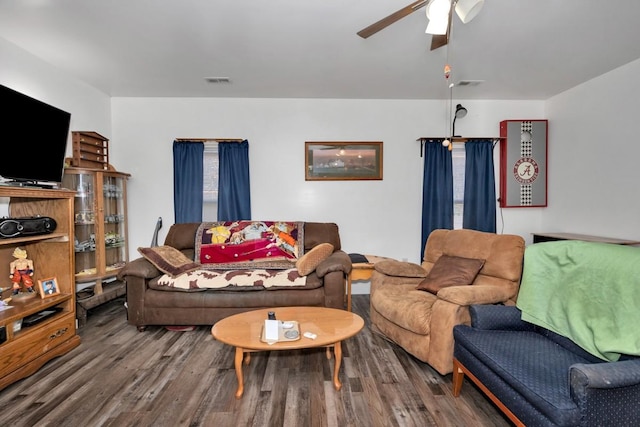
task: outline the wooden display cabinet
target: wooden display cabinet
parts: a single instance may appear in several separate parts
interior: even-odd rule
[[[80,344],[80,339],[76,334],[74,278],[74,262],[73,241],[74,237],[73,218],[74,191],[65,190],[0,186],[0,201],[9,203],[9,215],[12,219],[47,215],[56,221],[57,226],[53,233],[0,239],[0,275],[9,286],[3,286],[2,298],[9,301],[10,308],[0,311],[0,328],[4,328],[4,340],[0,345],[0,390],[13,383],[34,373],[49,360],[66,353]],[[28,294],[12,295],[11,282],[8,278],[10,273],[10,263],[14,260],[13,251],[18,247],[27,251],[27,255],[34,263],[33,281],[35,290],[39,280],[55,277],[61,293],[43,299],[39,294]],[[27,327],[22,321],[25,317],[53,308],[59,311],[40,322]]]
[[[74,245],[75,257],[75,273],[76,291],[93,286],[93,295],[86,298],[78,298],[77,312],[80,328],[86,322],[86,310],[125,294],[125,284],[116,280],[118,272],[128,260],[127,229],[126,181],[130,175],[125,173],[95,169],[77,168],[66,168],[62,185],[75,191],[74,217],[75,237]]]

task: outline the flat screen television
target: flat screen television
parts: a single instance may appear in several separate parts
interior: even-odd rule
[[[50,183],[58,183],[62,181],[67,142],[68,138],[71,114],[38,100],[4,86],[0,84],[0,175],[7,180],[18,184],[35,185]]]

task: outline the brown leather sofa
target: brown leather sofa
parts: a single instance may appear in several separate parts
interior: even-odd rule
[[[515,304],[522,272],[525,244],[523,237],[512,235],[501,235],[470,230],[435,230],[430,235],[426,243],[424,259],[421,265],[396,262],[393,274],[385,274],[377,264],[372,275],[370,303],[370,313],[372,329],[399,345],[418,359],[429,364],[443,375],[453,372],[453,326],[470,323],[469,306],[473,304],[491,304],[496,303]],[[439,290],[436,294],[416,289],[442,255],[484,260],[483,266],[473,281],[464,285],[447,287]]]
[[[341,248],[338,226],[333,223],[323,223],[305,222],[304,227],[304,244],[305,252],[322,243],[331,243],[334,247],[334,252],[317,266],[314,272],[308,274],[305,286],[292,288],[235,289],[227,288],[190,292],[163,289],[154,285],[163,274],[154,265],[144,258],[139,258],[127,263],[117,276],[126,283],[127,291],[127,307],[128,322],[136,326],[142,331],[149,325],[177,326],[196,325],[212,325],[222,318],[245,311],[280,306],[320,306],[344,309],[345,287],[346,277],[351,269],[351,262],[348,255]],[[195,237],[200,223],[174,224],[168,232],[164,244],[180,250],[192,260],[195,254]]]

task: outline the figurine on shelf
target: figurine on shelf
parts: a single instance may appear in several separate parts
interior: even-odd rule
[[[14,261],[10,263],[10,276],[13,283],[13,295],[19,294],[21,288],[20,283],[23,283],[28,293],[34,293],[32,275],[33,277],[33,264],[32,260],[27,259],[27,254],[26,250],[16,247],[12,254],[15,259]]]

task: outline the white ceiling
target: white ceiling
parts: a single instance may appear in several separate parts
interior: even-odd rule
[[[485,80],[476,87],[454,87],[455,97],[470,99],[545,99],[640,57],[640,0],[486,0],[482,11],[471,23],[463,24],[455,15],[449,47],[429,51],[431,36],[424,33],[427,22],[423,8],[365,40],[355,32],[413,2],[409,0],[149,0],[107,1],[101,0],[0,0],[0,36],[114,97],[225,97],[441,99],[450,97],[442,69],[447,61],[452,67],[451,81]],[[209,84],[203,78],[214,76],[230,77],[231,83]]]

